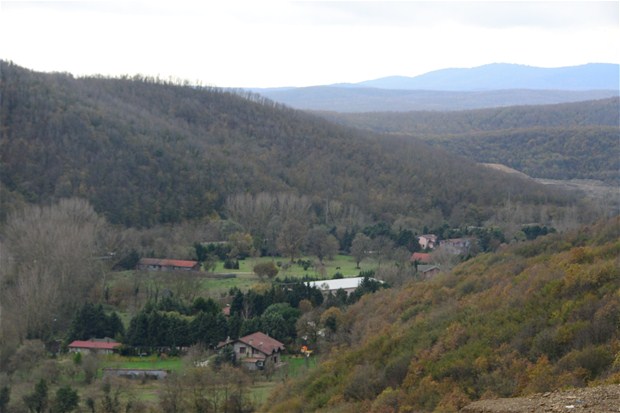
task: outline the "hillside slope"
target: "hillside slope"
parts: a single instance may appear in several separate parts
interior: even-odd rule
[[[299,381],[285,384],[274,392],[268,406],[270,412],[308,411],[335,412],[457,411],[473,400],[524,395],[567,387],[620,382],[620,295],[620,217],[612,220],[565,234],[552,234],[531,242],[514,245],[496,253],[483,255],[461,264],[450,273],[428,281],[412,281],[402,289],[388,289],[366,296],[347,311],[338,327],[339,342],[314,371]]]
[[[620,109],[620,99],[613,98],[600,100],[555,105],[529,106],[454,112],[415,112],[403,113],[385,112],[348,114],[322,113],[326,118],[350,126],[383,133],[409,135],[479,162],[503,164],[536,178],[557,179],[597,179],[614,186],[620,184],[620,171],[616,162],[620,157],[620,120],[618,116]]]
[[[333,121],[349,126],[384,133],[395,133],[428,136],[454,135],[499,130],[507,130],[519,128],[538,128],[606,126],[620,128],[620,98],[613,98],[547,105],[530,105],[447,112],[429,111],[394,112],[370,112],[348,113],[321,112],[321,116]]]
[[[380,139],[374,135],[330,123],[313,115],[283,107],[260,98],[218,90],[171,84],[148,78],[74,78],[70,75],[37,73],[1,61],[0,178],[4,213],[21,202],[46,203],[62,197],[77,196],[88,199],[109,221],[130,226],[147,226],[225,213],[224,205],[228,197],[237,193],[288,192],[309,196],[321,205],[326,198],[355,206],[376,219],[390,221],[399,216],[415,216],[421,220],[431,217],[475,224],[491,217],[510,195],[512,202],[535,205],[547,204],[559,206],[575,202],[574,198],[525,180],[500,174],[421,143],[399,138]]]

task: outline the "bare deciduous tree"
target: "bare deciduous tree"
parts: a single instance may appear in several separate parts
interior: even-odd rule
[[[332,259],[338,250],[338,243],[334,236],[329,233],[325,227],[314,227],[306,234],[306,252],[316,256],[322,265],[324,258]]]
[[[294,261],[295,257],[299,254],[304,241],[305,233],[305,227],[300,221],[292,220],[284,223],[282,230],[277,240],[277,245],[278,249],[282,255],[290,257],[291,262]]]
[[[360,232],[356,234],[356,235],[352,242],[351,249],[351,255],[355,258],[356,264],[356,268],[360,268],[361,261],[369,255],[372,247],[372,241],[369,237],[364,234]]]
[[[86,201],[78,199],[66,199],[48,207],[32,206],[10,216],[5,229],[5,248],[11,258],[8,268],[1,269],[4,286],[2,300],[2,317],[10,309],[17,313],[6,316],[19,320],[18,336],[49,337],[57,329],[67,325],[76,307],[81,304],[97,281],[105,272],[108,254],[105,222]]]
[[[226,205],[227,211],[231,218],[243,226],[243,228],[251,234],[256,242],[261,243],[270,238],[269,229],[273,224],[273,220],[277,217],[279,222],[295,221],[308,222],[310,214],[311,202],[309,198],[288,193],[260,193],[255,195],[247,194],[238,194],[227,199]],[[271,240],[273,243],[273,236]]]

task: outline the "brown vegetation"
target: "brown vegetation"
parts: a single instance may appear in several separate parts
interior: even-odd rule
[[[294,407],[299,411],[352,411],[386,412],[405,411],[457,411],[473,400],[516,396],[568,387],[578,387],[620,380],[617,358],[620,350],[620,338],[617,327],[620,322],[619,273],[618,268],[620,220],[615,219],[565,235],[550,235],[491,254],[486,254],[458,266],[452,272],[430,281],[410,282],[401,290],[385,290],[366,296],[337,318],[337,330],[345,334],[335,336],[331,354],[309,377],[294,383],[273,394],[268,411],[285,411]]]

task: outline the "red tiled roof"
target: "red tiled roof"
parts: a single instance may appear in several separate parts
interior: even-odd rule
[[[424,253],[414,252],[411,257],[411,261],[416,261],[420,262],[429,263],[432,261],[431,256],[429,253]]]
[[[163,266],[184,267],[189,267],[189,268],[193,267],[199,263],[195,261],[183,260],[179,260],[165,259],[167,260],[162,260],[162,264]]]
[[[261,332],[255,332],[255,333],[245,336],[238,340],[268,355],[280,350],[284,350],[284,344],[276,340]]]
[[[88,341],[82,341],[76,340],[69,344],[69,348],[81,348],[97,350],[97,349],[108,350],[112,350],[117,347],[121,346],[121,343],[115,342]]]
[[[150,265],[156,266],[169,267],[192,268],[199,263],[195,261],[185,260],[164,259],[150,258],[143,258],[139,260],[139,265],[152,266]]]
[[[261,332],[255,332],[255,333],[242,337],[236,340],[232,340],[228,339],[218,344],[217,348],[220,348],[226,345],[231,344],[237,341],[241,342],[267,355],[269,355],[279,350],[284,350],[285,347],[284,344],[276,340]]]

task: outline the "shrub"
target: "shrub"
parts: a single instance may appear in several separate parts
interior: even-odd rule
[[[581,368],[585,369],[588,373],[587,380],[591,380],[599,375],[608,368],[610,368],[614,360],[614,356],[612,354],[607,348],[600,346],[597,347],[591,346],[580,350],[573,350],[560,359],[558,363],[558,369],[565,371],[572,371]]]
[[[368,399],[372,400],[386,387],[385,384],[383,375],[373,366],[369,364],[364,364],[355,367],[344,389],[343,394],[345,400],[352,400],[359,401]]]

